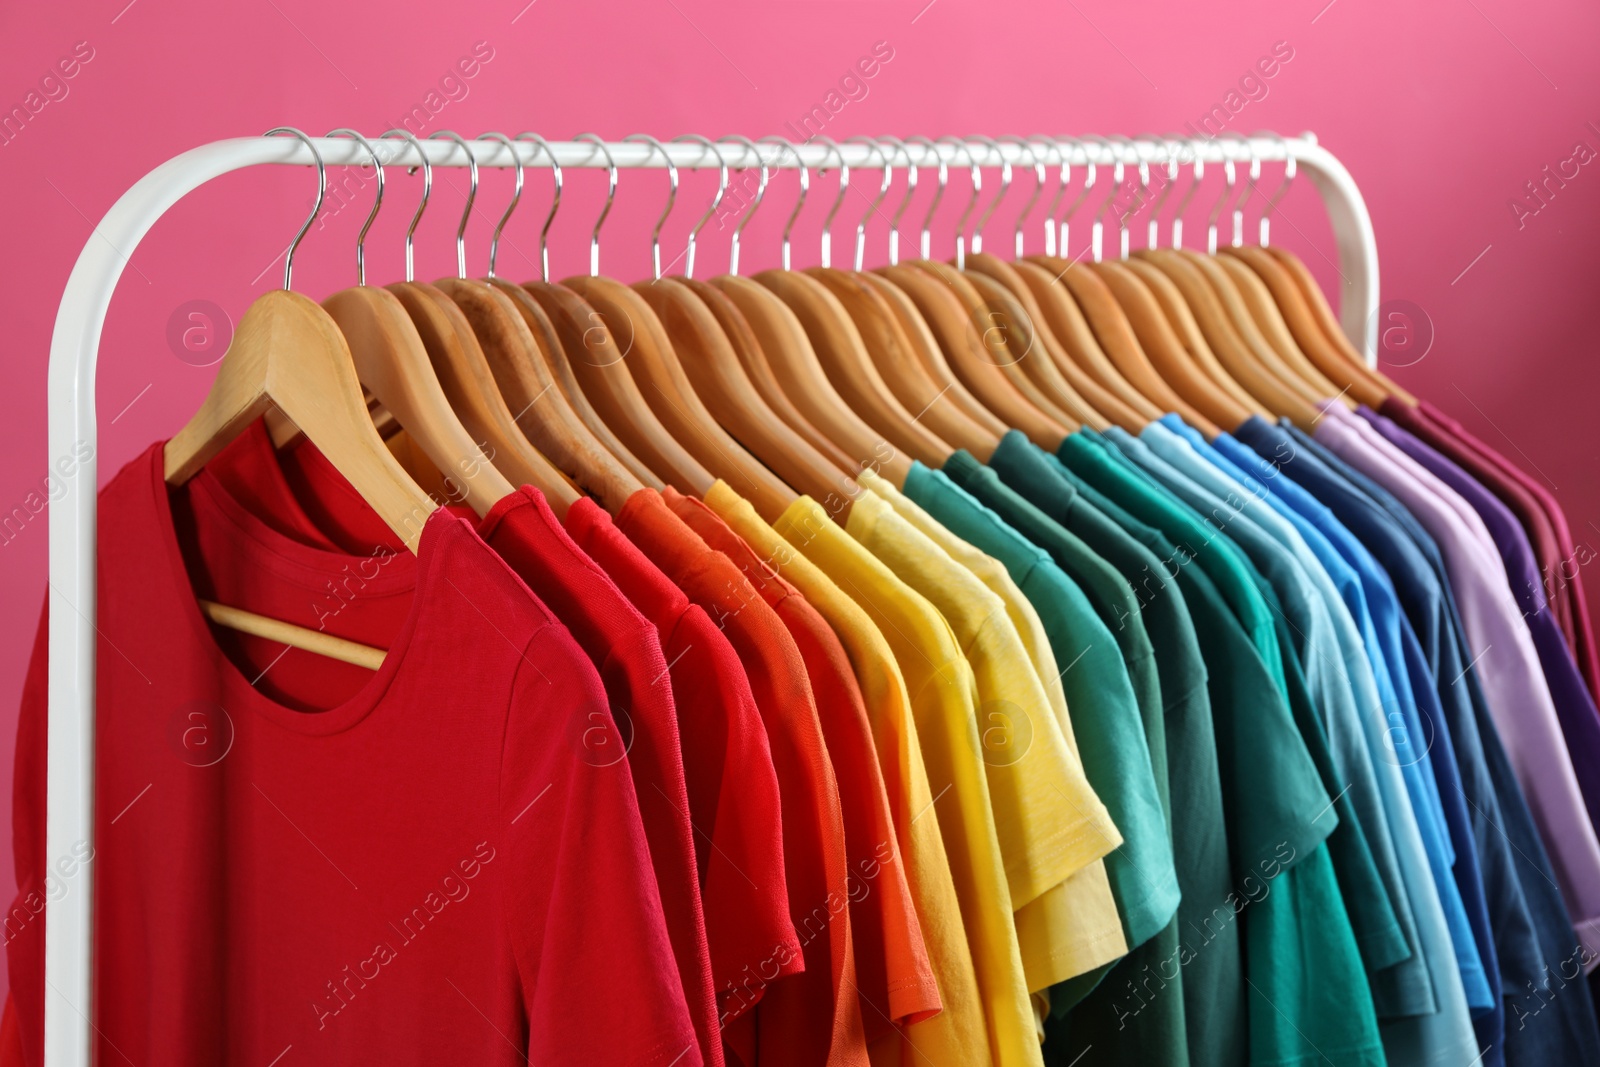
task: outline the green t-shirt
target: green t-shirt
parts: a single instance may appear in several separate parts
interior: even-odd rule
[[[1250,1063],[1263,1065],[1318,1061],[1319,1056],[1351,1064],[1384,1062],[1365,975],[1325,841],[1338,821],[1328,809],[1334,806],[1285,698],[1286,682],[1272,609],[1261,595],[1257,576],[1236,547],[1094,435],[1077,433],[1064,440],[1058,454],[1062,463],[1136,517],[1164,532],[1185,554],[1179,573],[1197,568],[1207,574],[1250,634],[1251,655],[1238,646],[1223,660],[1208,656],[1211,679],[1227,681],[1233,693],[1221,702],[1213,690],[1213,711],[1234,851],[1235,894],[1241,894],[1249,993]]]
[[[1231,1067],[1244,1061],[1246,1044],[1245,991],[1238,923],[1217,923],[1215,915],[1231,915],[1229,841],[1215,739],[1209,678],[1198,629],[1214,614],[1227,618],[1240,644],[1249,644],[1209,580],[1193,570],[1185,579],[1210,590],[1192,612],[1177,580],[1177,554],[1161,535],[1147,526],[1140,529],[1148,544],[1118,522],[1137,527],[1136,521],[1120,514],[1115,522],[1089,500],[1093,490],[1080,490],[1057,462],[1017,433],[1007,434],[989,462],[1005,483],[1071,531],[1122,574],[1133,590],[1153,648],[1165,705],[1174,854],[1183,896],[1169,945],[1137,969],[1132,958],[1124,962],[1132,979],[1115,974],[1073,1011],[1058,1047],[1078,1054],[1087,1046],[1084,1064],[1189,1063],[1196,1067]],[[1150,1005],[1162,1003],[1153,993],[1173,974],[1181,975],[1187,1038],[1179,1046],[1148,1046],[1136,1039],[1144,1013],[1134,991],[1142,988]],[[1046,1040],[1046,1060],[1064,1066],[1073,1062],[1071,1054],[1052,1061],[1052,1041]],[[1214,658],[1220,642],[1213,632],[1205,642]]]
[[[904,487],[905,494],[954,534],[1000,562],[1038,614],[1058,663],[1064,664],[1061,680],[1085,772],[1124,837],[1123,844],[1105,858],[1107,871],[1130,948],[1145,941],[1174,918],[1180,897],[1173,861],[1164,794],[1165,781],[1153,769],[1148,740],[1129,678],[1116,645],[1084,594],[1046,554],[939,471],[914,463]]]

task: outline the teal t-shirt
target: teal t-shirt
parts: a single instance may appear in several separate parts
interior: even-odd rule
[[[1211,676],[1229,683],[1232,692],[1212,702],[1226,802],[1234,843],[1235,893],[1242,897],[1248,997],[1249,1059],[1253,1065],[1317,1062],[1319,1055],[1341,1063],[1385,1063],[1369,989],[1325,840],[1337,822],[1329,810],[1334,805],[1285,699],[1286,680],[1272,612],[1261,593],[1257,575],[1236,547],[1094,435],[1076,433],[1064,441],[1058,454],[1063,464],[1136,517],[1166,534],[1183,553],[1180,575],[1191,566],[1206,572],[1250,636],[1250,655],[1237,645],[1225,661],[1208,657]]]
[[[1175,860],[1182,894],[1172,946],[1149,971],[1135,973],[1156,988],[1163,974],[1181,973],[1187,1036],[1183,1049],[1142,1057],[1111,1055],[1096,1063],[1183,1063],[1182,1055],[1195,1067],[1230,1067],[1244,1061],[1246,1042],[1244,982],[1237,922],[1207,930],[1206,924],[1226,905],[1232,888],[1228,838],[1212,716],[1210,682],[1197,624],[1206,617],[1203,605],[1194,615],[1178,584],[1171,545],[1149,547],[1090,503],[1055,461],[1018,432],[1005,435],[989,463],[1006,484],[1073,533],[1121,573],[1133,591],[1153,649],[1164,705]],[[1138,1006],[1128,994],[1130,983],[1118,974],[1095,991],[1071,1016],[1071,1033],[1082,1042],[1118,1051],[1139,1018],[1118,1010],[1118,1000]],[[1226,616],[1228,608],[1212,590],[1212,609]],[[1235,623],[1239,642],[1247,643]]]

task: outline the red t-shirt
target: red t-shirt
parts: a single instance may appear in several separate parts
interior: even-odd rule
[[[596,762],[627,762],[634,782],[668,930],[703,1057],[710,1066],[723,1063],[712,975],[672,690],[658,682],[668,669],[655,627],[634,608],[599,567],[566,535],[538,490],[527,486],[498,502],[477,526],[480,534],[566,627],[599,671],[624,745],[606,750],[613,733],[602,729],[583,736],[595,746],[586,756]],[[303,506],[307,502],[346,547],[394,552],[403,547],[395,535],[316,448],[304,442],[289,449],[282,465],[261,422],[212,462],[210,470],[232,490],[249,494],[254,515],[288,535],[313,544],[327,541]]]
[[[569,634],[464,522],[439,513],[425,525],[418,555],[349,556],[297,543],[257,521],[206,473],[168,495],[159,443],[119,473],[101,494],[96,795],[97,1062],[184,1065],[268,1063],[288,1053],[296,1063],[699,1063],[628,772],[591,758],[584,734],[599,729],[620,745],[598,676]],[[17,902],[11,916],[32,915],[9,942],[11,978],[30,1062],[39,1062],[43,1010],[41,898],[70,891],[84,856],[45,856],[46,632],[41,628],[23,698],[16,769]],[[196,595],[389,650],[375,673],[205,623]]]
[[[767,966],[767,982],[804,970],[804,959],[789,909],[782,844],[779,790],[766,731],[740,657],[710,617],[624,536],[605,511],[585,497],[568,509],[568,532],[659,630],[678,713],[691,815],[694,823],[708,938],[724,1028],[760,1001],[766,984],[751,978]]]
[[[908,1025],[936,1014],[942,1005],[905,874],[864,700],[845,649],[829,625],[805,597],[758,556],[751,546],[703,503],[668,487],[662,494],[671,509],[711,547],[728,556],[781,619],[801,654],[812,688],[827,750],[838,782],[849,864],[851,930],[859,996],[864,1002],[863,1019],[869,1042],[889,1031],[894,1023]]]
[[[824,1064],[866,1067],[867,1057],[851,940],[848,867],[837,784],[823,739],[810,683],[799,650],[782,622],[727,557],[711,549],[668,508],[659,493],[646,488],[631,495],[619,513],[616,524],[720,626],[741,658],[766,727],[782,800],[782,834],[790,909],[805,958],[806,972],[771,984],[756,1010],[753,1057],[746,1033],[730,1033],[730,1045],[743,1061],[769,1067]]]

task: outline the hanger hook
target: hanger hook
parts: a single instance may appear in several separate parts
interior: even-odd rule
[[[1253,193],[1257,191],[1261,170],[1261,162],[1250,139],[1234,131],[1227,131],[1222,135],[1237,141],[1248,155],[1250,165],[1246,173],[1246,181],[1244,189],[1238,201],[1234,203],[1231,219],[1232,224],[1231,247],[1240,247],[1243,243],[1243,231],[1244,209]]]
[[[277,127],[268,131],[264,136],[270,137],[283,133],[288,133],[304,143],[312,153],[317,170],[318,180],[318,192],[312,210],[295,235],[286,253],[283,290],[289,290],[292,274],[292,261],[299,244],[320,211],[326,191],[326,171],[324,163],[311,138],[302,131],[292,127]]]
[[[591,235],[590,250],[590,276],[599,276],[600,248],[599,242],[601,229],[615,200],[618,176],[618,168],[605,143],[596,133],[584,133],[576,136],[573,140],[591,142],[607,161],[608,171],[608,185],[606,202],[597,219]]]
[[[760,177],[757,191],[749,206],[735,227],[730,240],[729,275],[738,276],[740,250],[743,230],[763,201],[769,180],[769,168],[756,143],[747,137],[740,135],[730,135],[720,139],[723,143],[731,141],[741,143],[755,154],[759,163]]]
[[[892,145],[906,159],[907,179],[906,193],[890,220],[888,244],[888,261],[891,266],[899,263],[899,228],[900,220],[911,201],[916,190],[918,178],[918,168],[904,141],[896,137],[885,135],[879,137],[878,141]]]
[[[1093,143],[1097,149],[1104,149],[1107,161],[1112,165],[1112,180],[1105,197],[1092,215],[1091,252],[1094,262],[1101,262],[1103,257],[1104,220],[1119,192],[1125,173],[1124,162],[1109,140],[1100,136],[1086,136],[1081,140]]]
[[[930,152],[938,166],[936,190],[922,224],[919,237],[919,247],[920,257],[926,261],[931,255],[931,225],[946,188],[948,180],[948,166],[940,150],[932,140],[925,136],[918,135],[906,138],[907,142],[921,144]]]
[[[515,178],[513,195],[507,207],[494,228],[490,245],[486,277],[491,280],[495,279],[498,248],[503,229],[518,206],[523,191],[525,178],[524,166],[514,142],[506,134],[498,132],[490,132],[480,135],[479,140],[492,140],[504,145],[511,153],[515,169]]]
[[[844,157],[840,146],[832,138],[819,134],[812,139],[823,142],[838,162],[839,178],[838,193],[822,223],[820,239],[820,263],[824,268],[831,267],[831,226],[847,194],[850,176],[850,168]],[[826,159],[818,171],[819,177],[827,171]]]
[[[1027,218],[1042,196],[1047,173],[1047,165],[1035,150],[1033,144],[1024,138],[1012,135],[999,138],[1000,142],[1016,144],[1025,156],[1024,164],[1034,171],[1035,183],[1032,193],[1019,214],[1014,231],[1014,248],[1013,259],[1023,259],[1025,244],[1024,231]],[[992,204],[988,211],[995,209]],[[980,220],[980,231],[983,224]]]
[[[430,135],[429,139],[447,139],[458,145],[467,155],[469,170],[469,189],[460,221],[457,228],[455,241],[458,270],[458,278],[466,278],[466,261],[464,249],[464,236],[478,189],[479,175],[476,159],[468,142],[454,131],[443,130]]]
[[[879,209],[892,184],[893,174],[893,157],[887,153],[877,140],[863,135],[847,138],[847,142],[865,144],[873,151],[875,158],[882,161],[883,174],[877,196],[869,203],[869,207],[858,222],[855,233],[854,270],[860,272],[863,268],[864,260],[866,225],[870,216],[875,213],[881,213]]]
[[[1225,204],[1230,200],[1237,181],[1237,171],[1232,153],[1228,148],[1223,148],[1224,163],[1225,187],[1208,216],[1207,225],[1207,252],[1214,255],[1217,247],[1217,221]],[[1227,144],[1225,140],[1218,138],[1218,144]]]
[[[1012,166],[997,142],[992,138],[976,135],[968,139],[985,145],[1001,157],[1001,174],[1000,185],[995,195],[975,223],[971,245],[973,254],[982,252],[984,228],[995,210],[1007,195],[1013,176]],[[974,201],[977,199],[975,186]]]
[[[1180,144],[1190,152],[1192,170],[1192,180],[1175,212],[1172,228],[1173,249],[1181,249],[1183,238],[1183,216],[1204,178],[1204,161],[1199,152],[1198,143],[1194,139],[1180,139]]]
[[[1078,195],[1061,219],[1059,226],[1059,246],[1058,255],[1062,258],[1069,258],[1069,241],[1071,220],[1092,191],[1097,181],[1097,165],[1094,157],[1081,138],[1068,138],[1064,143],[1082,152],[1085,180]],[[1065,152],[1063,158],[1069,158]]]
[[[423,175],[423,191],[417,208],[408,226],[405,237],[406,268],[405,279],[408,282],[414,281],[414,234],[431,196],[432,178],[432,168],[420,141],[415,135],[402,128],[396,128],[386,132],[380,139],[389,139],[395,135],[407,140],[420,156]],[[416,168],[412,167],[409,172],[414,173]]]
[[[940,138],[940,144],[949,144],[966,158],[972,183],[972,196],[957,221],[955,231],[955,264],[958,270],[965,268],[966,242],[965,231],[966,223],[977,203],[980,195],[982,182],[981,171],[970,149],[964,141],[956,137]]]
[[[1135,166],[1139,179],[1139,190],[1120,214],[1118,220],[1119,242],[1119,259],[1127,260],[1130,250],[1130,238],[1128,220],[1149,202],[1150,170],[1141,145],[1128,137],[1117,135],[1110,140],[1126,148]]]
[[[359,232],[356,250],[359,286],[366,286],[366,275],[364,257],[364,243],[368,232],[379,212],[383,198],[385,181],[383,165],[373,145],[364,136],[350,128],[340,128],[330,132],[327,137],[331,138],[341,136],[356,140],[369,152],[375,170],[376,188],[374,204]]]
[[[693,278],[697,236],[722,203],[729,185],[729,170],[725,158],[714,142],[704,136],[696,134],[687,134],[674,138],[675,143],[690,140],[700,143],[717,158],[719,169],[719,186],[714,197],[706,211],[690,231],[686,248],[685,278]]]
[[[779,136],[773,135],[761,139],[762,143],[773,143],[781,145],[787,152],[795,157],[798,172],[799,188],[796,203],[784,226],[781,241],[781,259],[782,269],[786,271],[791,269],[792,259],[791,233],[794,224],[803,209],[808,194],[810,181],[810,171],[793,142]]]
[[[1258,236],[1260,247],[1265,248],[1269,246],[1270,218],[1295,177],[1297,172],[1297,160],[1290,150],[1289,139],[1272,131],[1263,131],[1255,135],[1274,138],[1284,146],[1285,160],[1284,179],[1265,206],[1258,227]]]
[[[1159,238],[1159,216],[1164,205],[1170,195],[1179,173],[1178,150],[1179,140],[1153,134],[1140,135],[1140,141],[1151,143],[1152,147],[1166,150],[1160,161],[1165,165],[1165,174],[1162,178],[1160,191],[1152,205],[1147,224],[1146,248],[1157,249]]]
[[[658,281],[662,276],[660,237],[664,225],[674,208],[679,184],[679,178],[677,168],[662,143],[656,138],[647,134],[633,134],[623,138],[624,142],[645,142],[662,155],[669,178],[669,193],[662,212],[656,221],[651,237],[651,245],[653,268],[653,278]]]
[[[1053,152],[1060,165],[1056,190],[1046,211],[1043,223],[1045,254],[1051,256],[1056,255],[1056,213],[1070,183],[1071,171],[1070,158],[1055,139],[1042,135],[1036,135],[1035,139],[1046,146],[1049,151]]]
[[[532,142],[550,158],[554,184],[552,204],[541,229],[539,245],[541,273],[542,280],[548,282],[550,277],[548,247],[548,234],[561,202],[563,183],[563,175],[561,166],[547,140],[537,133],[527,132],[518,135],[516,140],[521,141],[526,140]],[[537,151],[530,161],[538,159]]]

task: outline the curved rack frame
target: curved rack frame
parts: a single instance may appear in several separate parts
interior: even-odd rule
[[[68,279],[53,331],[48,372],[48,441],[50,457],[89,455],[49,514],[49,637],[47,858],[66,857],[94,848],[97,456],[96,371],[103,323],[129,255],[153,225],[182,197],[215,177],[256,165],[313,166],[312,150],[295,139],[250,137],[213,142],[178,155],[145,175],[117,200],[91,234]],[[1344,285],[1340,322],[1353,344],[1374,362],[1379,287],[1372,221],[1353,178],[1339,160],[1308,136],[1182,142],[1189,154],[1179,162],[1284,161],[1291,157],[1310,175],[1329,211]],[[62,898],[46,903],[45,1063],[50,1067],[90,1067],[92,1030],[93,862],[87,863]],[[749,146],[727,141],[716,147],[730,168],[824,166],[836,160],[833,148],[818,144]],[[659,168],[671,163],[685,169],[719,167],[713,151],[692,141],[657,147],[637,142],[613,142],[605,146],[619,168]],[[470,152],[454,142],[382,142],[386,164],[399,165],[467,166]],[[532,143],[479,141],[470,149],[479,166],[549,166],[550,157]],[[327,165],[367,165],[367,150],[349,138],[316,138],[311,140]],[[551,143],[551,153],[563,168],[604,167],[600,148],[586,141]],[[973,142],[965,147],[979,167],[1023,163],[1025,152],[1021,145]],[[847,142],[837,149],[852,169],[881,168],[883,156],[871,145]],[[1077,163],[1086,162],[1082,142],[1051,139]],[[1166,142],[1135,139],[1151,160],[1163,158]],[[920,164],[934,165],[937,149],[908,145]]]

